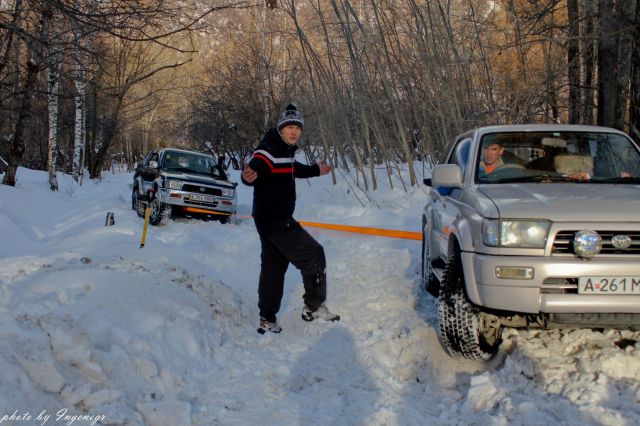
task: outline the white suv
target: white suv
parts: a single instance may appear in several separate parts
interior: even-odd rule
[[[447,352],[456,357],[489,360],[499,349],[502,326],[527,327],[581,326],[595,328],[640,328],[640,149],[625,133],[610,128],[566,125],[515,125],[479,128],[460,135],[450,144],[440,164],[433,167],[431,179],[424,180],[430,186],[429,201],[423,210],[423,281],[428,291],[438,298],[440,341]]]

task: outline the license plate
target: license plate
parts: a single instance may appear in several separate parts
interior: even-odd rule
[[[211,195],[193,194],[192,193],[189,197],[190,200],[204,202],[212,203],[215,201],[215,197]]]
[[[604,295],[609,294],[613,295],[624,294],[636,294],[640,295],[640,276],[594,276],[592,277],[580,277],[578,284],[578,293],[583,294],[597,294]]]

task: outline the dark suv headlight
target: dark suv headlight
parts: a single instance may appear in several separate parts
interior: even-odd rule
[[[225,197],[233,198],[235,194],[235,189],[231,188],[222,188],[221,190],[221,194],[224,198]]]
[[[168,179],[166,180],[165,181],[165,187],[169,189],[177,190],[181,190],[182,188],[183,182],[181,181]]]

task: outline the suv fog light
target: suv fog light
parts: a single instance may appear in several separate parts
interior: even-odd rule
[[[583,230],[576,233],[573,242],[574,250],[577,255],[583,258],[591,258],[599,254],[602,249],[602,238],[597,232],[590,230]]]
[[[534,269],[531,267],[495,267],[495,277],[503,279],[525,279],[529,280],[534,278]]]

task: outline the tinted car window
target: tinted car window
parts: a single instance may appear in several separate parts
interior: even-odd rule
[[[167,171],[172,171],[192,173],[211,175],[218,176],[217,163],[213,157],[205,155],[201,155],[193,153],[176,151],[167,151],[164,156],[162,168]]]
[[[630,139],[618,134],[590,132],[508,132],[483,135],[476,170],[476,180],[481,183],[504,183],[527,180],[548,182],[569,181],[586,181],[597,182],[613,179],[640,178],[640,150]]]

